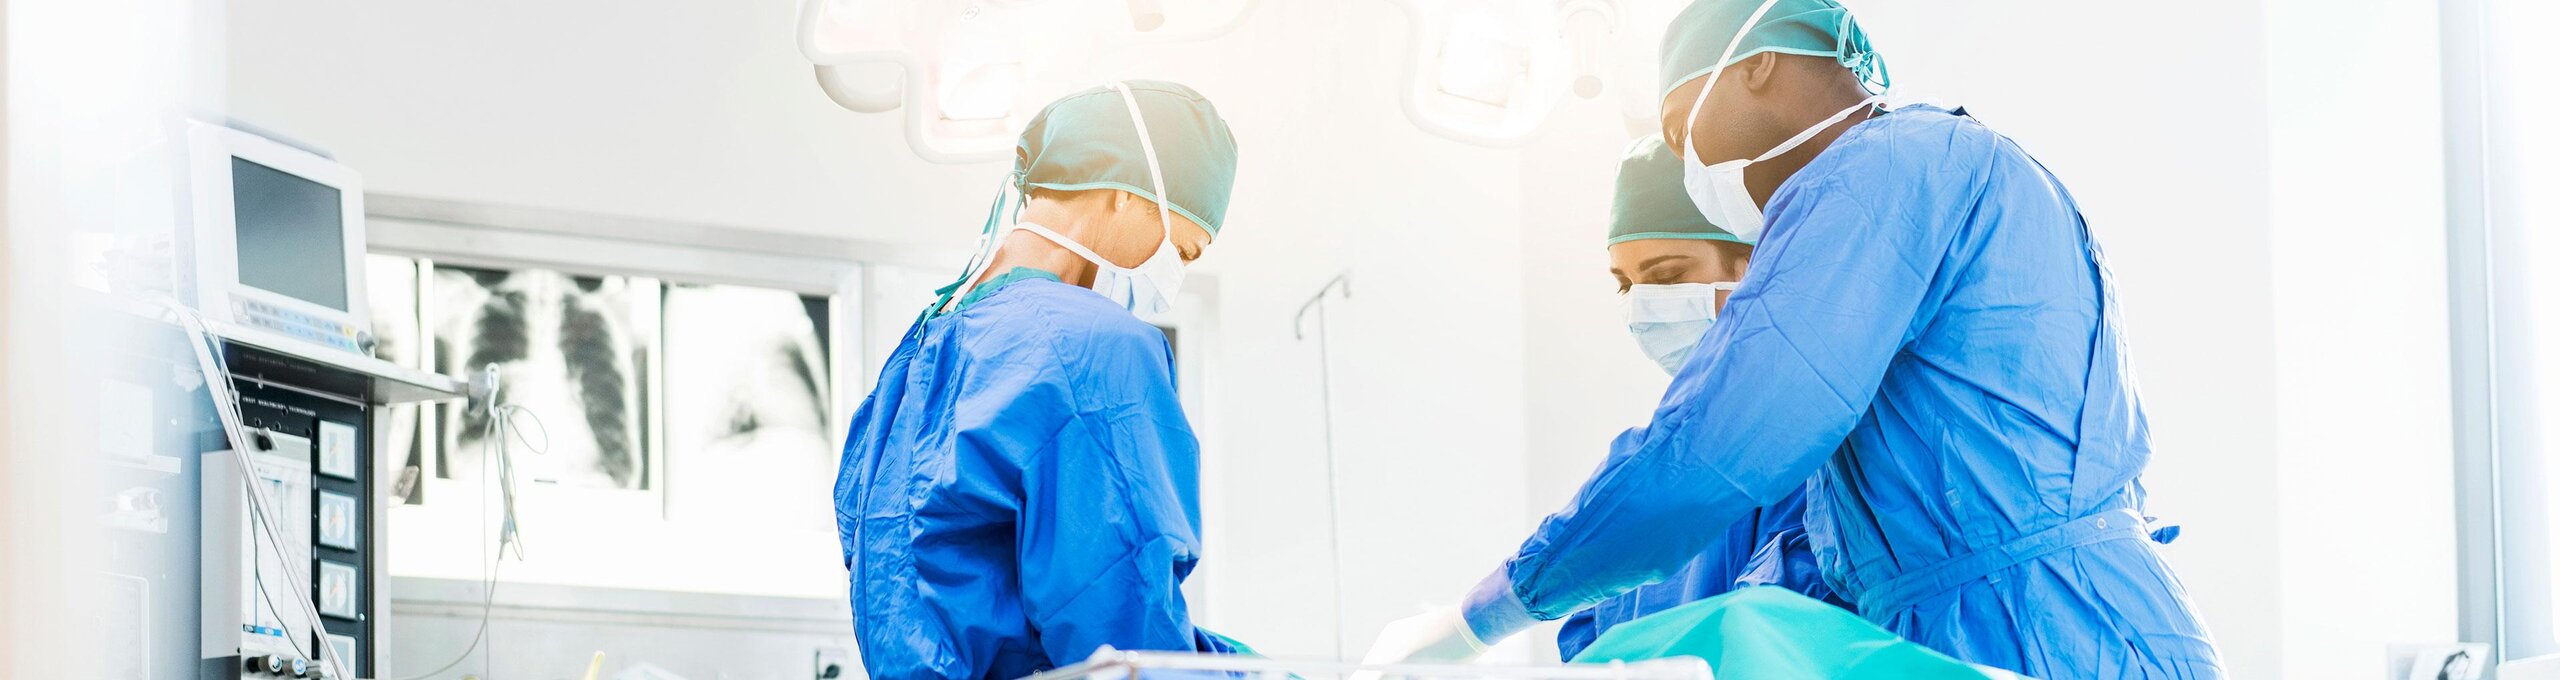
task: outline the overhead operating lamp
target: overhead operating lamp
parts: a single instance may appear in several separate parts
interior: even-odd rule
[[[1535,132],[1565,98],[1596,99],[1603,93],[1607,46],[1620,25],[1619,9],[1616,0],[1391,0],[1406,9],[1412,21],[1414,48],[1409,61],[1402,106],[1417,126],[1445,137],[1491,146],[1514,146]]]
[[[881,113],[904,109],[905,135],[912,150],[927,161],[953,163],[1002,159],[1011,154],[1015,136],[1043,102],[1091,84],[1088,71],[1093,58],[1105,50],[1128,45],[1195,40],[1223,34],[1237,25],[1257,0],[804,0],[797,39],[802,53],[814,64],[821,89],[839,105],[858,112]]]

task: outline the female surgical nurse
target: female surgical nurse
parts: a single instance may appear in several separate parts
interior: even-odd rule
[[[1196,563],[1200,539],[1176,480],[1197,470],[1199,446],[1178,403],[1167,337],[1142,318],[1164,313],[1176,299],[1185,269],[1217,236],[1233,183],[1237,149],[1227,126],[1206,98],[1179,84],[1133,80],[1072,94],[1045,107],[1019,139],[1016,161],[984,234],[987,246],[909,329],[852,421],[834,494],[858,642],[871,678],[1014,678],[1084,659],[1104,644],[1122,650],[1235,651],[1237,644],[1192,626],[1179,586]],[[1009,230],[995,233],[1014,194],[1025,196]]]
[[[1750,270],[1669,388],[1649,425],[1618,437],[1606,465],[1450,615],[1392,623],[1390,656],[1456,658],[1544,619],[1558,618],[1676,570],[1705,542],[1695,527],[1724,526],[1806,484],[1805,529],[1827,583],[1885,629],[1959,659],[2039,678],[2222,678],[2218,652],[2176,575],[2156,549],[2139,479],[2152,450],[2104,260],[2069,192],[2018,145],[1959,112],[1918,105],[1883,112],[1884,66],[1849,13],[1832,0],[1698,0],[1676,17],[1662,44],[1665,139],[1684,156],[1684,189],[1709,220],[1758,243]]]
[[[1622,159],[1617,177],[1607,242],[1611,273],[1626,303],[1627,326],[1638,347],[1666,372],[1676,376],[1748,267],[1753,245],[1708,222],[1685,195],[1681,182],[1681,158],[1656,136],[1638,140]],[[1845,607],[1822,581],[1803,528],[1804,493],[1799,489],[1770,505],[1757,508],[1710,538],[1704,549],[1665,580],[1628,591],[1568,616],[1556,640],[1562,657],[1571,660],[1601,634],[1620,623],[1746,586],[1779,586]]]

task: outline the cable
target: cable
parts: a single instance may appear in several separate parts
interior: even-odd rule
[[[242,477],[253,535],[262,536],[281,561],[287,583],[297,595],[293,598],[313,633],[325,636],[329,632],[313,600],[311,582],[278,535],[274,501],[265,497],[239,410],[239,398],[228,379],[232,373],[218,351],[206,322],[191,309],[171,299],[163,302],[188,333],[189,343]],[[484,600],[481,620],[472,645],[451,663],[426,674],[400,680],[424,680],[452,668],[475,652],[485,639],[494,603],[494,585],[507,545],[514,545],[519,560],[524,556],[515,515],[512,460],[503,441],[515,416],[529,418],[544,440],[535,453],[548,449],[547,429],[531,411],[498,401],[497,368],[492,363],[484,371],[488,409],[492,417],[482,444],[484,479],[493,460],[499,469],[493,480],[500,485],[504,515],[498,554],[484,572]],[[331,680],[356,680],[334,646],[320,641],[315,654],[307,654],[288,627],[285,636],[296,652],[320,662]],[[253,554],[250,561],[251,582],[272,614],[284,618],[273,602],[273,591],[263,586]],[[487,500],[482,501],[482,526],[487,526]],[[535,446],[519,432],[515,435],[530,447]],[[492,456],[489,447],[495,444],[497,454]]]
[[[264,605],[267,612],[271,614],[281,623],[286,617],[275,604],[272,593],[260,582],[253,578],[253,587],[258,593],[260,602]],[[286,635],[287,640],[294,650],[296,654],[305,657],[315,656],[304,649],[299,639],[291,635]]]
[[[264,536],[272,549],[281,557],[290,557],[275,529],[274,502],[267,498],[256,474],[257,467],[248,452],[249,444],[238,408],[238,397],[227,377],[232,375],[226,363],[214,348],[211,334],[202,318],[189,308],[171,301],[165,305],[175,315],[189,335],[189,344],[197,359],[197,363],[240,472],[251,513],[252,534]],[[296,594],[292,601],[298,604],[314,634],[327,635],[327,629],[313,600],[311,582],[294,559],[281,559],[285,578]],[[331,644],[319,644],[315,657],[333,680],[356,680]],[[260,587],[253,555],[251,587]],[[294,641],[297,655],[301,652],[299,642]]]
[[[481,376],[472,383],[473,396],[480,399],[488,417],[483,430],[481,464],[484,483],[498,484],[502,511],[497,556],[489,556],[487,542],[480,543],[485,567],[483,580],[484,600],[479,622],[470,645],[450,661],[432,671],[396,680],[426,680],[461,665],[488,642],[486,635],[494,606],[494,592],[499,566],[503,563],[507,548],[513,545],[518,560],[525,559],[516,517],[512,457],[504,441],[516,416],[528,418],[542,437],[541,445],[525,439],[521,430],[515,436],[537,455],[546,454],[549,444],[547,430],[538,417],[522,407],[504,403],[500,398],[501,379],[497,364],[484,365]],[[480,503],[482,528],[488,527],[489,500],[484,494]],[[488,657],[484,656],[483,677],[491,676]]]
[[[240,472],[252,515],[249,519],[253,535],[264,537],[284,568],[287,584],[296,594],[295,600],[315,634],[326,634],[325,624],[319,617],[307,576],[301,572],[277,533],[272,499],[267,499],[258,481],[254,460],[249,457],[247,439],[242,431],[237,395],[226,378],[231,375],[226,362],[211,347],[210,335],[201,319],[182,306],[172,306],[190,333],[190,344],[196,355],[219,421],[224,429]],[[315,658],[324,664],[333,678],[353,679],[328,645],[322,644]],[[256,574],[254,552],[251,557],[251,583],[273,611],[272,592]],[[301,646],[287,628],[285,636],[298,654],[302,654]]]

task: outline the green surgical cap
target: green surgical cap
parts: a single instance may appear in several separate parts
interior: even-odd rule
[[[1882,93],[1891,83],[1884,64],[1849,11],[1835,0],[1777,0],[1750,30],[1726,62],[1716,63],[1743,23],[1763,4],[1761,0],[1697,0],[1674,18],[1663,38],[1661,50],[1662,96],[1666,97],[1675,89],[1720,68],[1762,52],[1832,57],[1857,76],[1871,93]]]
[[[1696,207],[1685,191],[1682,178],[1682,161],[1660,137],[1647,137],[1636,142],[1620,162],[1607,242],[1610,246],[1632,240],[1661,239],[1717,240],[1749,243],[1709,222]]]
[[[1184,85],[1159,81],[1126,81],[1148,126],[1149,136],[1164,174],[1163,185],[1171,200],[1159,197],[1130,112],[1118,89],[1107,85],[1070,94],[1048,105],[1032,120],[1019,139],[1013,177],[1019,188],[1067,191],[1119,189],[1168,207],[1203,227],[1215,238],[1232,194],[1238,149],[1227,125],[1207,99]]]

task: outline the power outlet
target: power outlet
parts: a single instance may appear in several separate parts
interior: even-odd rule
[[[821,646],[815,649],[812,680],[849,680],[854,672],[852,655],[848,648],[834,646]]]

